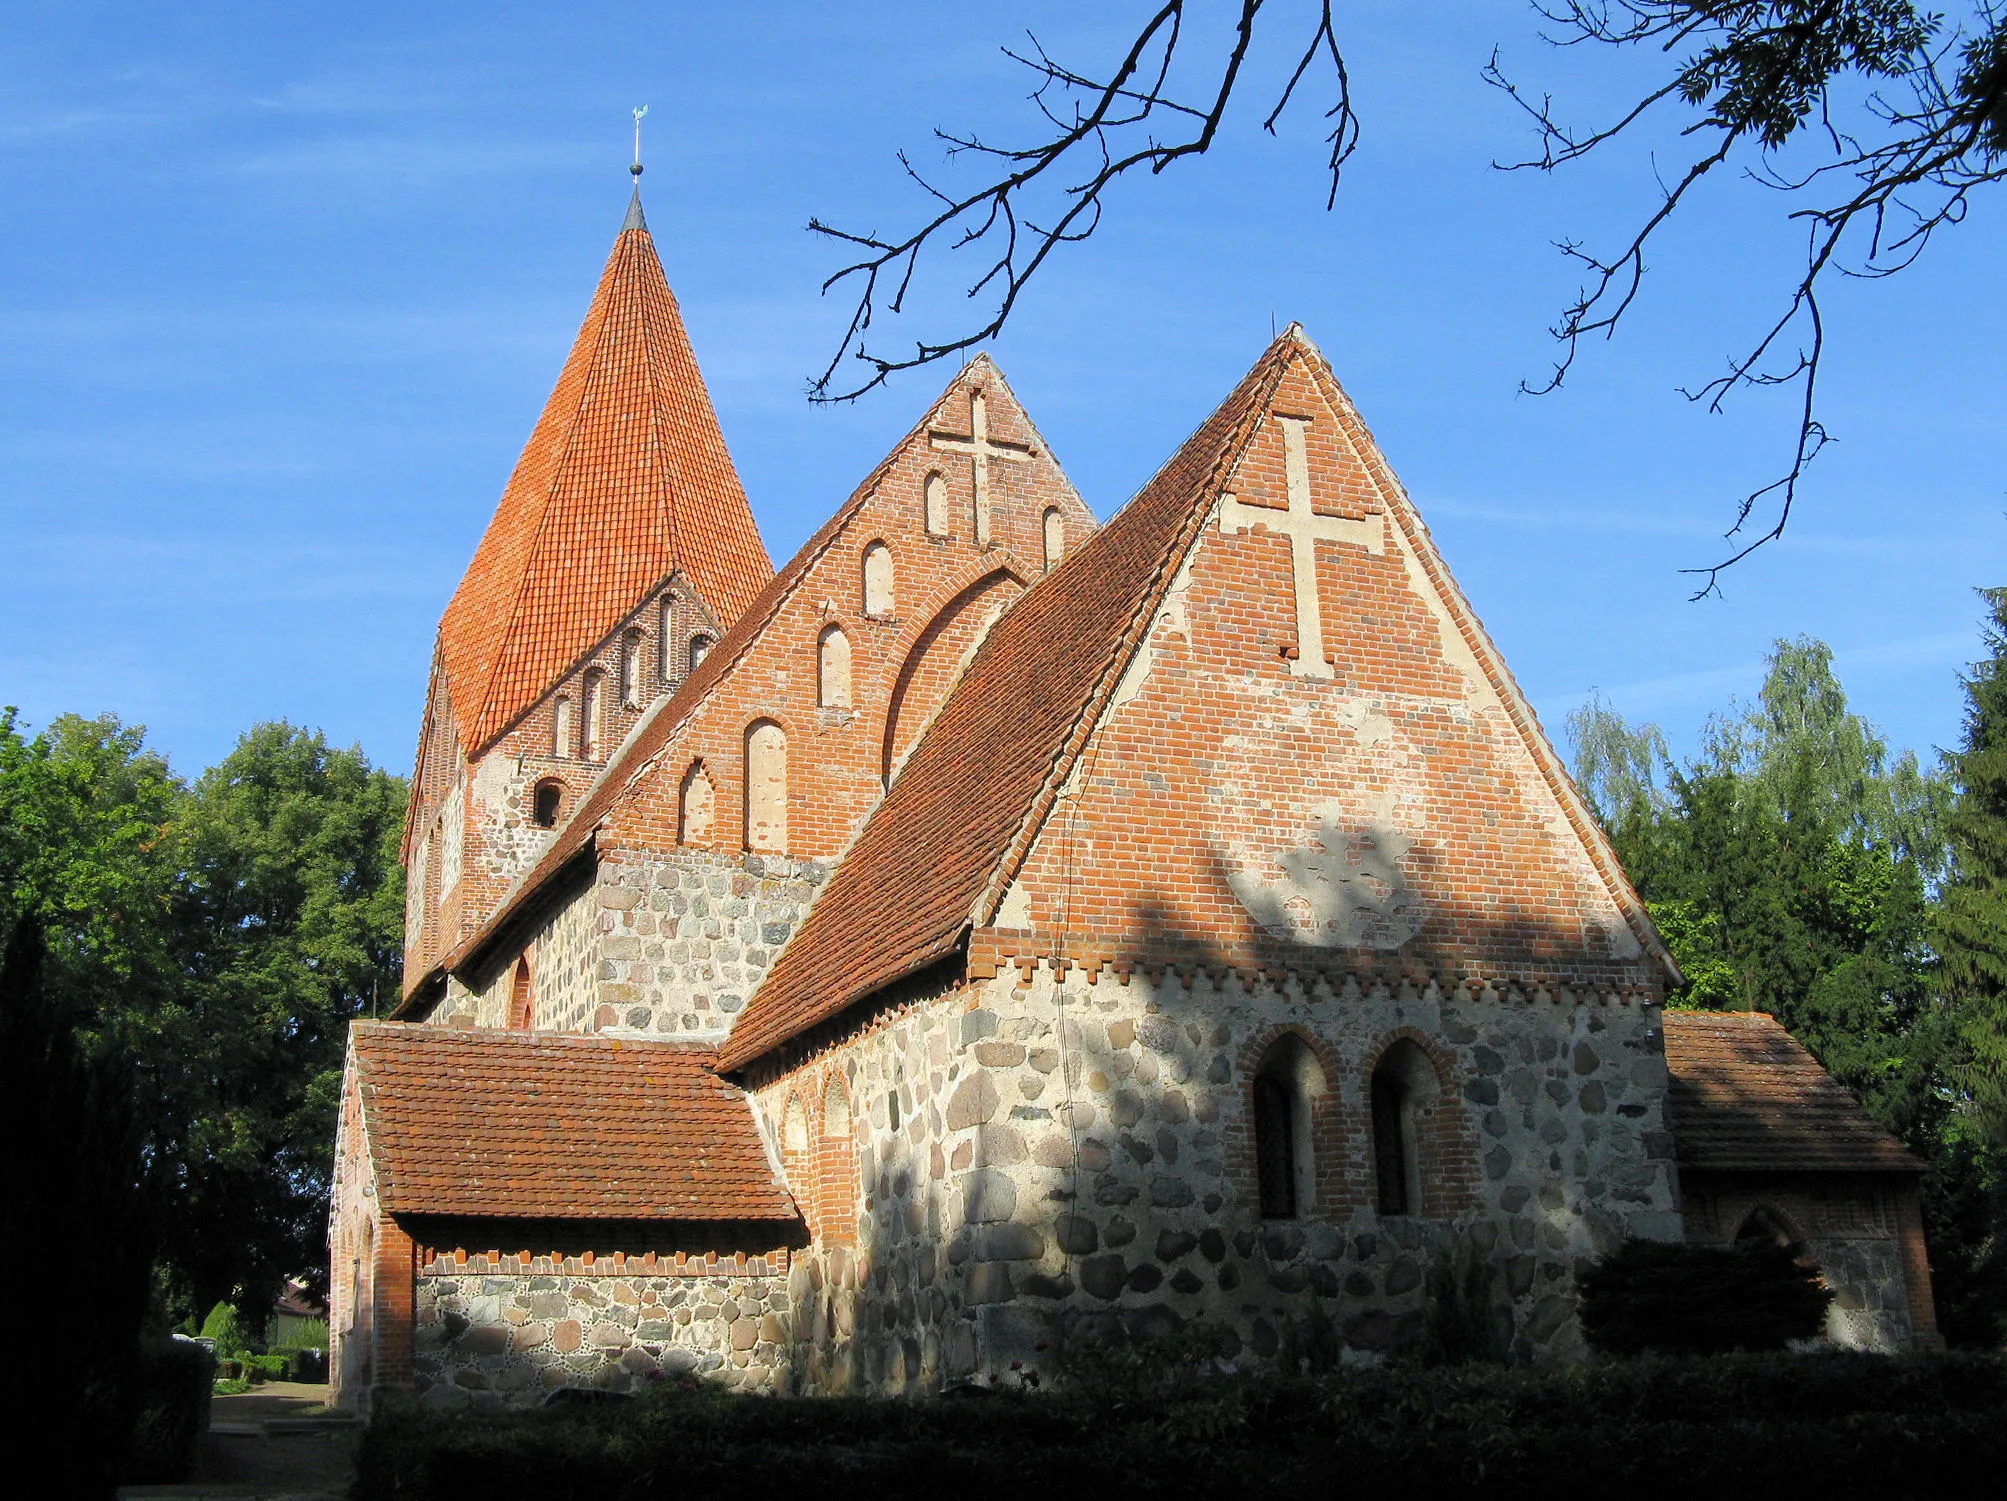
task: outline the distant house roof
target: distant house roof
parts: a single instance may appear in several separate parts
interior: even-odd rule
[[[275,1299],[271,1310],[274,1315],[310,1319],[326,1318],[327,1310],[325,1304],[314,1299],[307,1284],[296,1279],[289,1279]]]
[[[1664,1014],[1667,1064],[1671,1075],[1669,1107],[1679,1164],[1684,1168],[1732,1171],[1921,1171],[1921,1164],[1874,1122],[1858,1101],[1774,1018],[1764,1013],[1669,1011]]]
[[[772,1170],[745,1096],[711,1072],[712,1049],[672,1043],[492,1030],[453,1030],[393,1023],[356,1023],[350,1031],[354,1063],[380,1202],[388,1212],[487,1218],[666,1220],[795,1220],[798,1211]]]

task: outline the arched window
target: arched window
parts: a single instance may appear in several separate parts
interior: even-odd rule
[[[1780,1213],[1766,1205],[1760,1205],[1748,1213],[1734,1237],[1736,1243],[1758,1242],[1789,1250],[1797,1249],[1800,1238]]]
[[[665,595],[659,605],[659,640],[658,663],[660,680],[666,684],[672,680],[674,669],[673,640],[674,636],[674,606],[673,597]]]
[[[546,779],[536,784],[533,793],[532,818],[537,827],[547,829],[557,826],[562,809],[563,784],[554,779]]]
[[[1045,571],[1049,572],[1058,566],[1064,557],[1065,543],[1063,518],[1057,507],[1045,510],[1043,517],[1043,564]]]
[[[1324,1093],[1324,1080],[1314,1055],[1300,1037],[1287,1033],[1270,1046],[1256,1069],[1251,1091],[1259,1204],[1263,1218],[1293,1219],[1305,1215],[1315,1202],[1315,1171],[1311,1124],[1313,1102]]]
[[[526,953],[517,962],[511,984],[508,1026],[514,1030],[530,1030],[534,1021],[534,1006],[530,962]]]
[[[689,671],[694,673],[708,654],[714,644],[714,639],[707,634],[698,634],[691,639],[688,651]]]
[[[1421,1047],[1404,1037],[1387,1049],[1373,1072],[1370,1088],[1370,1111],[1379,1213],[1391,1215],[1419,1214],[1423,1204],[1423,1164],[1422,1115],[1439,1088],[1435,1069]]]
[[[701,761],[692,762],[684,777],[680,788],[678,842],[684,844],[693,844],[708,834],[712,825],[715,798],[713,786]]]
[[[621,675],[621,698],[624,707],[635,708],[640,707],[641,693],[643,640],[642,632],[637,628],[630,628],[623,637],[620,665]]]
[[[852,708],[851,647],[846,633],[838,625],[831,625],[822,632],[818,645],[818,701],[821,707],[843,709]]]
[[[554,705],[552,754],[556,757],[567,757],[572,754],[574,734],[572,700],[567,696],[559,696]]]
[[[745,741],[744,842],[748,851],[783,853],[787,848],[788,769],[786,735],[780,725],[763,719],[748,728]]]
[[[934,536],[946,536],[949,531],[948,496],[945,477],[937,471],[927,474],[924,484],[924,523],[927,534]]]
[[[852,1132],[850,1105],[846,1083],[840,1075],[832,1074],[826,1087],[824,1096],[822,1134],[825,1138],[850,1139]]]
[[[790,1096],[784,1112],[782,1127],[782,1143],[784,1151],[791,1154],[806,1151],[808,1144],[808,1131],[806,1113],[799,1098]]]
[[[583,680],[579,737],[579,757],[587,762],[600,760],[603,735],[602,721],[604,710],[604,674],[596,668],[587,671]]]
[[[866,615],[880,617],[892,615],[894,609],[894,584],[892,555],[888,546],[882,541],[874,541],[864,549],[862,564],[863,610]]]

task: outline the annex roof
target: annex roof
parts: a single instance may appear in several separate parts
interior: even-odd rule
[[[1919,1172],[1922,1165],[1875,1123],[1859,1102],[1774,1018],[1764,1013],[1665,1011],[1666,1058],[1670,1074],[1669,1111],[1679,1165],[1689,1169]]]
[[[440,626],[440,646],[463,752],[475,756],[536,702],[655,587],[679,571],[720,621],[733,620],[748,607],[773,573],[636,196],[568,359]]]
[[[657,1220],[793,1220],[798,1212],[769,1163],[746,1097],[712,1072],[710,1048],[664,1042],[494,1030],[450,1030],[397,1023],[355,1023],[351,1030],[352,1055],[379,1197],[390,1213],[504,1218]]]
[[[989,355],[981,354],[956,376],[905,437],[900,440],[753,601],[672,696],[656,703],[640,721],[572,811],[536,864],[510,888],[491,916],[443,961],[442,969],[453,972],[481,951],[558,872],[583,852],[618,801],[636,786],[719,682],[732,672],[740,659],[759,642],[768,625],[802,585],[818,560],[843,536],[848,525],[904,451],[918,437],[940,421],[942,411],[957,390],[971,383],[1010,389]],[[407,985],[407,1006],[425,977],[417,976]]]
[[[1351,410],[1315,345],[1293,323],[1269,348],[1237,387],[1121,512],[1002,616],[808,916],[720,1047],[718,1067],[733,1070],[955,950],[970,927],[986,921],[1146,635],[1180,567],[1293,362],[1303,360],[1340,410]],[[1445,573],[1441,591],[1465,612],[1465,636],[1479,652],[1498,692],[1642,943],[1672,971],[1672,962],[1518,691]],[[1426,553],[1425,531],[1410,511],[1405,524]],[[1380,483],[1404,506],[1398,483],[1385,473]]]

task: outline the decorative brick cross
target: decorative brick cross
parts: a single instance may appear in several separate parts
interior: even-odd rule
[[[1289,672],[1296,676],[1329,679],[1335,674],[1325,654],[1316,566],[1316,544],[1319,540],[1365,546],[1374,555],[1384,554],[1385,519],[1376,513],[1357,520],[1314,513],[1311,505],[1305,432],[1312,419],[1277,415],[1283,431],[1288,504],[1286,510],[1247,505],[1232,495],[1223,496],[1220,518],[1221,532],[1232,535],[1263,529],[1290,539],[1298,640],[1289,658]]]
[[[988,491],[988,461],[992,459],[1018,463],[1029,462],[1033,456],[1030,446],[990,439],[984,394],[978,390],[970,394],[972,434],[965,436],[929,431],[930,443],[935,449],[971,455],[973,466],[975,540],[980,547],[989,545],[991,531]]]

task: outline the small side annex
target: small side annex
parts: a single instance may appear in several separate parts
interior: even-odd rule
[[[1663,1013],[1671,1115],[1688,1240],[1727,1244],[1757,1237],[1800,1248],[1835,1294],[1826,1336],[1840,1347],[1894,1352],[1941,1347],[1918,1197],[1922,1163],[1905,1151],[1778,1021],[1765,1013],[1670,1011]]]
[[[709,1047],[618,1038],[357,1023],[347,1055],[331,1227],[331,1401],[365,1410],[375,1388],[402,1388],[437,1406],[534,1403],[541,1388],[591,1386],[619,1390],[653,1374],[686,1371],[765,1390],[784,1383],[789,1259],[807,1238],[799,1212],[777,1174],[745,1096],[712,1073]]]

